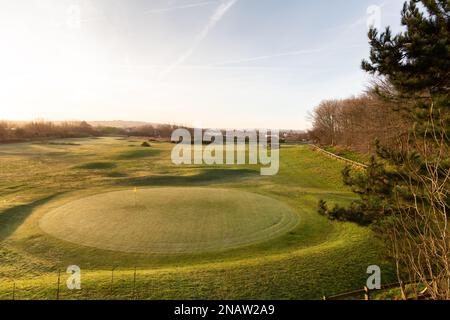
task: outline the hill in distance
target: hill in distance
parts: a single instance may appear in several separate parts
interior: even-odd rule
[[[130,121],[118,120],[114,120],[112,121],[89,121],[88,123],[93,126],[109,127],[124,128],[133,128],[140,127],[148,125],[151,125],[156,127],[160,125],[160,124],[148,122],[138,121]]]

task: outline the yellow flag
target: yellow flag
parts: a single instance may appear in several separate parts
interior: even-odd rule
[[[137,190],[138,192],[137,187],[134,187],[134,191],[136,194]]]

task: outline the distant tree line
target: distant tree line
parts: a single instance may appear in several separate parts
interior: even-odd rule
[[[53,122],[42,120],[26,122],[0,121],[0,143],[17,142],[32,140],[59,138],[77,138],[113,135],[144,137],[151,139],[158,139],[166,141],[170,141],[172,133],[177,129],[182,128],[187,129],[194,138],[194,130],[192,127],[170,124],[159,124],[155,125],[151,124],[128,128],[108,126],[94,126],[85,121],[71,122]],[[309,135],[305,132],[287,131],[280,131],[279,142],[283,144],[286,140],[303,142],[308,140]],[[224,136],[228,135],[226,130],[218,130]]]
[[[148,124],[150,125],[146,125],[133,128],[125,129],[124,133],[133,136],[139,136],[155,138],[159,138],[167,140],[170,139],[173,131],[179,128],[185,128],[184,126],[168,124],[152,125]]]
[[[383,99],[374,90],[357,97],[339,100],[326,100],[320,103],[314,110],[312,114],[313,128],[309,133],[312,140],[320,145],[339,146],[365,153],[374,153],[375,149],[375,141],[379,141],[384,145],[391,146],[397,143],[400,137],[407,138],[408,131],[412,123],[399,108],[390,101]],[[386,90],[390,90],[388,86],[380,86]]]
[[[95,136],[102,134],[100,131],[94,128],[86,122],[71,122],[55,123],[47,121],[34,121],[22,123],[17,123],[4,121],[0,121],[0,142],[11,142],[51,138],[71,138]]]
[[[57,138],[75,138],[92,137],[110,135],[141,136],[151,138],[168,140],[175,129],[180,128],[180,126],[167,124],[155,125],[149,125],[132,128],[124,128],[101,126],[93,126],[85,121],[71,122],[53,122],[41,120],[25,122],[0,121],[0,143],[28,141],[29,140],[37,140]]]

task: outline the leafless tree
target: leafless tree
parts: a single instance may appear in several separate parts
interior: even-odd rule
[[[402,180],[395,192],[395,201],[397,205],[397,212],[387,223],[387,232],[392,255],[395,259],[399,278],[402,283],[411,282],[414,293],[418,296],[420,289],[419,284],[426,287],[422,292],[427,294],[431,299],[450,299],[450,227],[448,223],[449,207],[450,173],[448,162],[450,153],[449,138],[445,130],[438,130],[446,126],[441,116],[436,120],[431,106],[428,125],[419,138],[417,130],[412,130],[410,138],[402,148],[416,150],[417,156],[405,156],[402,160],[405,166],[404,171],[399,170]],[[405,194],[411,195],[405,200]],[[403,285],[402,292],[406,298]],[[402,171],[408,174],[401,175]]]
[[[319,143],[324,145],[339,146],[361,152],[366,153],[373,153],[375,150],[375,140],[379,140],[384,145],[391,146],[396,144],[399,137],[405,138],[407,134],[410,123],[399,110],[396,110],[393,104],[383,100],[376,94],[370,92],[363,95],[342,100],[327,100],[322,102],[312,113],[313,128],[311,132],[312,137]]]

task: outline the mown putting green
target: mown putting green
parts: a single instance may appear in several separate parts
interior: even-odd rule
[[[40,227],[49,234],[59,239],[87,246],[116,251],[142,253],[187,253],[222,250],[264,241],[284,234],[298,225],[298,214],[284,203],[268,197],[248,192],[228,189],[167,187],[161,188],[140,189],[136,193],[132,190],[118,191],[94,195],[71,202],[47,213],[40,221]]]

